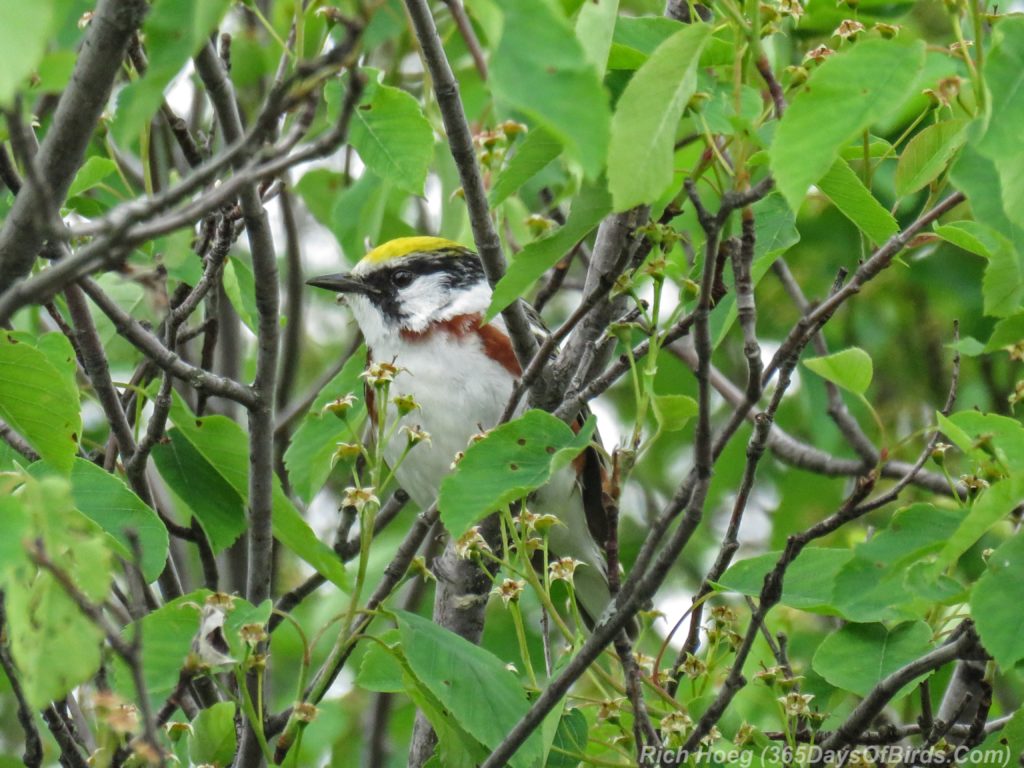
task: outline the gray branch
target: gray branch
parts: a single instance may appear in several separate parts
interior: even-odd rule
[[[148,9],[146,0],[100,0],[79,52],[69,85],[60,98],[52,125],[40,147],[37,162],[48,189],[42,190],[30,183],[18,194],[0,232],[0,285],[11,285],[28,274],[46,236],[39,222],[56,215],[75,175],[80,166],[98,120],[107,103],[113,82],[119,71],[130,39],[140,25]],[[55,206],[40,215],[40,206]]]
[[[470,130],[459,94],[459,88],[449,63],[426,0],[406,0],[406,5],[432,80],[448,139],[448,143],[462,183],[474,239],[488,279],[493,286],[504,275],[505,263],[500,240],[492,221],[480,171],[477,163]],[[526,369],[537,347],[522,304],[517,300],[501,311],[522,370]]]

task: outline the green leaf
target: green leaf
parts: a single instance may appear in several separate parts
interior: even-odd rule
[[[169,277],[192,286],[196,285],[203,275],[203,262],[201,257],[195,253],[192,243],[194,235],[190,229],[181,229],[155,241],[153,245],[155,254],[162,262],[167,271]]]
[[[529,132],[498,176],[489,194],[489,201],[492,208],[496,207],[561,154],[562,145],[554,135],[542,128],[536,128]]]
[[[630,47],[647,57],[666,40],[685,27],[684,23],[665,16],[642,16],[620,15],[617,21],[613,39],[614,43]]]
[[[18,496],[0,496],[0,584],[3,583],[6,569],[22,565],[26,562],[26,555],[24,543],[29,537],[30,524],[29,515]]]
[[[146,580],[150,582],[156,580],[164,568],[167,557],[169,543],[167,530],[155,512],[127,487],[121,479],[89,461],[76,458],[71,471],[72,493],[76,507],[113,537],[122,555],[131,561],[131,545],[126,532],[133,531],[137,535],[142,555],[141,567]]]
[[[808,359],[803,362],[807,368],[840,387],[859,395],[864,395],[872,380],[873,368],[871,359],[865,351],[856,346],[830,355]]]
[[[6,601],[9,641],[12,654],[21,673],[25,694],[33,709],[41,709],[51,701],[61,699],[74,688],[92,677],[100,666],[102,633],[83,612],[51,574],[29,565],[27,559],[0,574]],[[53,474],[38,478],[24,472],[21,477],[24,481],[18,495],[24,514],[18,523],[29,525],[17,539],[19,545],[26,539],[39,541],[50,559],[58,563],[90,601],[99,602],[106,598],[112,577],[112,559],[106,544],[107,538],[96,525],[73,507],[69,481]],[[12,549],[8,554],[18,557]]]
[[[143,678],[151,701],[159,703],[166,699],[175,689],[200,624],[200,608],[211,592],[205,589],[201,589],[175,599],[158,608],[123,630],[122,636],[129,641],[137,628],[141,628],[143,647],[144,651],[141,658]],[[135,698],[134,686],[129,669],[120,660],[116,660],[114,665],[116,689],[129,698]]]
[[[5,590],[8,629],[12,654],[22,675],[22,681],[26,697],[34,709],[42,709],[52,701],[61,699],[74,688],[92,677],[100,667],[102,633],[83,613],[50,574],[42,573],[32,584],[9,583]]]
[[[359,430],[365,417],[366,407],[361,399],[346,415],[346,421],[322,410],[326,404],[351,393],[362,392],[362,383],[359,377],[366,365],[366,347],[361,347],[346,363],[340,372],[322,389],[296,431],[284,455],[284,461],[292,489],[299,497],[308,503],[323,486],[331,472],[331,460],[339,442],[360,442]]]
[[[38,82],[33,85],[39,93],[59,93],[65,89],[71,78],[77,58],[76,52],[72,50],[57,50],[45,55],[40,62],[37,72]]]
[[[597,178],[603,168],[608,144],[609,112],[608,99],[596,70],[586,57],[578,39],[562,13],[546,0],[499,0],[505,15],[504,29],[497,49],[491,59],[490,84],[495,98],[519,110],[547,129],[561,141],[570,155],[579,162],[588,178]]]
[[[988,260],[982,283],[982,292],[985,315],[1004,317],[1014,314],[1024,302],[1024,266],[1022,255],[1008,236],[989,225],[991,221],[986,219],[984,224],[977,221],[960,221],[936,227],[934,231],[938,236],[962,249]],[[975,196],[971,201],[977,217],[981,213]],[[1008,224],[1004,231],[1009,231],[1011,236],[1018,231]]]
[[[963,517],[962,511],[940,508],[930,504],[916,504],[897,511],[887,528],[854,548],[854,556],[841,570],[835,580],[833,603],[847,619],[860,622],[883,621],[920,616],[917,592],[907,583],[907,569],[917,563],[926,563],[926,559],[938,552],[957,528]]]
[[[529,702],[521,685],[502,660],[480,647],[422,617],[406,612],[399,612],[397,616],[403,651],[409,666],[419,683],[430,692],[464,730],[486,747],[493,749],[503,740],[508,731],[528,710]],[[532,768],[540,761],[542,752],[539,734],[532,734],[509,761],[513,768]]]
[[[227,766],[231,764],[237,747],[237,740],[234,720],[236,705],[230,701],[223,701],[214,704],[198,713],[192,722],[193,733],[189,742],[189,755],[195,765]]]
[[[344,254],[349,261],[354,264],[365,254],[367,241],[372,243],[377,242],[381,232],[389,197],[393,190],[392,185],[372,173],[365,173],[353,184],[336,197],[332,208],[330,228],[341,246]],[[360,210],[360,217],[352,216],[352,210]]]
[[[154,446],[152,456],[161,476],[178,498],[184,502],[205,531],[214,552],[219,552],[233,544],[245,529],[246,523],[244,499],[193,445],[180,429],[172,428],[166,434],[167,440]]]
[[[983,222],[985,226],[1008,238],[1018,252],[1024,251],[1024,228],[1004,209],[1003,192],[1005,182],[1000,175],[1000,161],[984,155],[969,141],[962,149],[950,171],[949,177],[954,186],[967,195],[972,215],[976,222]]]
[[[990,231],[978,229],[985,226],[968,220],[935,226],[934,233],[944,240],[964,250],[987,259],[991,257],[991,252],[987,243],[993,236]]]
[[[248,649],[247,643],[241,634],[242,628],[248,625],[257,625],[265,628],[273,609],[273,602],[269,599],[264,600],[260,605],[254,605],[242,599],[236,599],[232,609],[227,615],[223,627],[224,636],[229,646],[228,655],[236,659],[244,658]]]
[[[900,229],[895,219],[877,200],[859,177],[844,159],[837,158],[828,173],[818,181],[818,186],[845,216],[849,219],[875,243],[883,243]]]
[[[950,426],[960,432],[959,436],[948,435],[964,452],[972,454],[979,462],[987,460],[985,452],[975,445],[983,435],[990,443],[999,459],[1014,475],[1024,469],[1024,426],[1016,419],[996,414],[968,410],[955,413],[940,423],[944,432]]]
[[[983,348],[982,352],[989,353],[1011,347],[1024,340],[1024,313],[1017,313],[998,322],[993,329],[992,333]]]
[[[69,472],[76,453],[82,429],[78,390],[68,379],[74,376],[74,360],[58,369],[45,352],[19,340],[10,333],[0,331],[0,417],[25,438],[44,460],[65,473]]]
[[[1003,670],[1010,671],[1024,656],[1024,611],[1020,610],[1024,595],[1024,537],[1017,535],[1005,542],[989,557],[986,571],[974,585],[970,599],[971,614],[985,649],[992,655]]]
[[[0,70],[0,106],[9,107],[21,83],[31,74],[42,59],[55,17],[55,0],[43,0],[32,3],[31,8],[5,6],[4,22],[0,27],[0,48],[5,54],[5,64]]]
[[[117,166],[110,158],[98,156],[93,156],[88,158],[77,173],[67,193],[68,198],[74,197],[90,189],[117,172]]]
[[[333,226],[333,211],[336,198],[346,189],[345,178],[344,174],[324,168],[314,168],[304,174],[295,186],[295,190],[302,199],[309,211],[318,222],[325,227],[329,228]]]
[[[377,637],[375,642],[369,643],[360,664],[356,679],[356,685],[366,690],[378,692],[400,692],[404,691],[403,671],[400,660],[396,656],[400,651],[390,649],[398,648],[399,634],[397,630],[389,630]],[[387,644],[388,648],[382,647]]]
[[[937,550],[956,529],[963,516],[962,510],[941,508],[928,503],[916,503],[897,511],[886,528],[855,547],[856,558],[867,560],[876,565],[902,566],[919,561]]]
[[[933,181],[945,170],[950,160],[966,139],[966,129],[969,122],[963,119],[953,119],[927,126],[909,141],[899,159],[895,176],[895,188],[897,196],[903,196],[917,191]]]
[[[433,153],[434,137],[429,123],[424,116],[416,99],[408,93],[400,89],[373,82],[368,85],[362,101],[355,111],[350,130],[349,140],[367,167],[380,177],[413,194],[421,195]]]
[[[545,768],[576,768],[580,762],[577,756],[587,754],[588,734],[588,723],[581,709],[573,708],[566,710],[559,721],[558,725]]]
[[[997,750],[1006,756],[999,761],[1005,766],[1010,764],[1012,756],[1021,754],[1024,750],[1024,709],[1019,708],[1002,728],[989,734],[984,741],[965,756],[964,763],[971,765],[981,765],[993,755],[993,750]]]
[[[1016,474],[993,485],[982,493],[974,502],[970,510],[938,555],[933,567],[933,573],[942,572],[949,566],[955,563],[992,527],[1006,518],[1016,508],[1024,494],[1024,475]]]
[[[919,74],[925,63],[925,47],[920,41],[912,45],[890,40],[868,39],[830,57],[815,70],[804,87],[792,101],[776,130],[770,150],[771,167],[779,190],[794,210],[799,207],[810,186],[822,178],[833,164],[841,148],[859,136],[874,123],[883,121],[900,109],[904,101],[913,95]]]
[[[849,549],[806,547],[787,569],[784,580],[781,603],[801,610],[835,616],[838,612],[832,604],[834,582],[837,575],[854,555]],[[774,568],[782,552],[771,552],[733,564],[717,583],[724,589],[751,596],[759,596],[766,575]]]
[[[991,97],[990,113],[985,134],[976,142],[976,148],[983,155],[993,161],[1001,182],[1002,207],[1016,226],[1024,226],[1024,158],[1006,148],[1019,146],[1024,137],[1022,130],[1024,123],[1024,19],[1008,17],[996,25],[993,34],[993,44],[986,57],[984,72],[984,84]]]
[[[812,669],[834,686],[864,696],[882,679],[928,652],[932,645],[932,631],[924,621],[901,623],[891,629],[881,624],[848,624],[824,639],[813,656]],[[908,683],[897,696],[904,695],[912,689],[914,683]]]
[[[685,27],[661,44],[633,76],[619,100],[612,120],[608,160],[608,180],[616,211],[623,211],[640,204],[654,202],[672,182],[674,145],[680,119],[696,88],[696,70],[700,55],[711,33],[711,26],[704,24],[693,24]]]
[[[230,0],[155,0],[144,22],[142,31],[149,57],[147,75],[119,90],[117,98],[117,108],[111,130],[117,144],[124,146],[137,139],[147,122],[159,108],[163,98],[165,88],[196,52],[209,41],[209,34],[220,21],[230,4]]]
[[[557,470],[566,465],[589,445],[595,426],[591,417],[577,435],[562,421],[543,411],[531,410],[519,418],[495,428],[483,439],[470,446],[454,472],[442,481],[438,503],[445,526],[453,536],[459,536],[480,519],[545,484]]]
[[[249,452],[247,436],[240,426],[229,418],[218,415],[196,418],[175,392],[170,418],[184,437],[243,499],[248,500]],[[318,538],[282,490],[278,479],[274,475],[272,497],[273,531],[275,538],[328,579],[343,589],[347,588],[347,579],[343,565],[333,551]]]
[[[1018,311],[1024,302],[1024,265],[1021,260],[1021,256],[1007,237],[991,231],[989,263],[986,267],[982,283],[982,294],[985,314],[997,317],[1006,317]]]
[[[699,408],[696,400],[689,396],[670,394],[668,395],[656,395],[653,400],[653,409],[659,428],[664,431],[677,431],[683,429],[690,420],[697,415]]]
[[[611,199],[602,183],[586,184],[575,199],[565,224],[554,232],[525,246],[514,258],[508,270],[495,287],[486,317],[490,321],[520,296],[553,265],[594,229],[611,209]]]
[[[587,60],[592,65],[599,75],[603,75],[607,65],[619,8],[619,0],[597,0],[583,4],[577,17],[575,31]]]
[[[239,317],[253,333],[257,333],[258,313],[255,296],[255,282],[253,273],[250,266],[235,256],[231,256],[224,264],[223,275],[223,284],[224,290]]]

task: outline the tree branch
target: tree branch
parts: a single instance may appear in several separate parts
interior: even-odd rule
[[[17,705],[17,718],[25,737],[25,746],[22,758],[26,768],[38,768],[42,764],[43,750],[39,732],[36,726],[35,715],[24,694],[16,666],[4,639],[7,635],[7,624],[3,593],[0,591],[0,665],[9,684]]]
[[[856,742],[859,735],[869,726],[888,703],[907,683],[956,659],[962,659],[974,653],[978,646],[978,639],[969,620],[960,625],[947,643],[886,676],[875,686],[846,719],[838,729],[822,742],[822,750],[827,751],[837,751]]]
[[[168,349],[159,339],[123,310],[92,279],[85,279],[80,282],[83,290],[113,323],[119,333],[161,368],[181,379],[185,380],[198,389],[235,401],[248,408],[257,402],[251,389],[237,382],[217,375],[186,362],[176,353]]]
[[[502,276],[506,266],[499,236],[494,228],[464,109],[459,94],[459,87],[450,66],[426,0],[404,0],[431,78],[448,139],[448,143],[461,180],[475,242],[488,279],[493,287]],[[537,346],[522,304],[517,300],[501,311],[521,367],[524,371],[528,366]]]
[[[145,0],[100,0],[90,23],[76,60],[70,83],[61,96],[52,124],[39,149],[37,163],[48,189],[40,190],[31,182],[19,193],[0,230],[0,285],[12,285],[28,274],[46,235],[39,226],[40,208],[47,203],[57,206],[61,204],[82,161],[98,120],[107,103],[113,82],[118,73],[130,39],[140,25],[149,7]],[[58,215],[58,207],[43,211],[43,217]]]

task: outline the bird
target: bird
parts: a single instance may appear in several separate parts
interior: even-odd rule
[[[324,275],[306,281],[311,286],[336,292],[350,309],[362,333],[371,360],[389,362],[403,372],[390,383],[391,399],[412,397],[419,408],[402,415],[389,403],[388,422],[427,432],[430,442],[409,452],[395,470],[396,480],[422,510],[435,502],[442,481],[453,469],[453,461],[475,436],[497,425],[522,372],[502,317],[483,322],[493,294],[480,258],[474,251],[452,240],[424,235],[392,239],[369,251],[350,272]],[[527,502],[533,514],[553,514],[561,522],[549,531],[549,557],[570,558],[582,564],[573,573],[574,592],[584,621],[592,627],[611,601],[604,548],[608,522],[602,494],[605,474],[597,447],[593,443],[572,465],[560,471]],[[392,467],[405,448],[405,441],[392,440],[385,448],[384,456]],[[546,332],[533,312],[534,331],[541,339]],[[374,405],[367,403],[372,419]]]

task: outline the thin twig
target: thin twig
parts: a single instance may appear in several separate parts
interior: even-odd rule
[[[824,380],[828,401],[828,413],[853,450],[865,461],[865,469],[877,463],[879,458],[879,451],[863,431],[859,424],[849,411],[839,389],[832,381]],[[802,290],[790,272],[784,259],[780,257],[772,266],[772,270],[779,279],[790,298],[804,316],[814,308],[806,298]],[[820,330],[813,335],[812,343],[817,354],[823,356],[828,354],[828,347],[823,334]]]
[[[38,453],[32,448],[26,440],[5,422],[0,419],[0,438],[26,459],[31,462],[38,461],[40,457]]]
[[[918,232],[964,201],[967,197],[958,190],[919,216],[916,220],[875,250],[873,254],[861,264],[841,290],[834,293],[801,319],[786,337],[765,369],[762,380],[763,384],[767,385],[782,360],[789,356],[794,348],[806,344],[805,336],[814,334],[837,310],[847,300],[859,291],[861,287],[887,268]]]
[[[492,286],[503,276],[506,266],[499,236],[494,227],[473,145],[472,136],[459,93],[458,85],[450,66],[426,0],[405,0],[406,5],[430,75],[446,132],[451,153],[460,177],[475,242],[488,279]],[[525,370],[537,347],[524,310],[520,302],[514,301],[502,311],[520,366]]]
[[[385,569],[381,580],[368,600],[359,620],[348,637],[336,647],[317,672],[304,694],[303,700],[315,704],[320,701],[340,672],[355,646],[355,640],[364,633],[376,615],[376,611],[393,591],[405,575],[417,551],[438,518],[438,509],[436,504],[417,516],[391,561]],[[285,729],[277,742],[275,757],[278,763],[282,762],[291,748],[299,725],[288,710],[269,724],[267,728],[268,736],[274,734],[280,727]]]
[[[488,77],[488,70],[482,48],[461,0],[443,0],[449,10],[474,62],[476,68],[482,80],[486,81]]]
[[[847,717],[835,732],[821,742],[824,751],[837,751],[855,742],[863,731],[875,718],[895,695],[908,683],[923,674],[939,668],[956,659],[963,659],[974,653],[978,646],[978,639],[970,622],[966,621],[961,624],[944,645],[889,674],[879,682]]]
[[[240,383],[215,374],[188,363],[176,353],[168,349],[161,340],[126,312],[91,279],[81,280],[83,290],[113,323],[119,334],[135,346],[160,367],[178,378],[184,379],[198,389],[235,401],[248,408],[256,405],[256,398],[251,389]]]
[[[272,632],[283,622],[283,614],[288,614],[305,599],[326,582],[325,577],[317,573],[307,578],[302,584],[281,596],[275,604],[275,609],[268,623],[268,631]],[[403,489],[397,489],[383,506],[375,517],[373,535],[374,539],[392,522],[408,501],[408,495]],[[339,528],[339,538],[336,542],[334,548],[342,562],[348,562],[359,554],[360,536],[348,537],[346,528]],[[345,527],[349,529],[356,516],[343,514],[343,521],[349,524]]]
[[[54,563],[44,549],[41,540],[26,549],[29,557],[37,566],[50,574],[81,611],[103,634],[108,644],[124,661],[131,672],[136,689],[136,698],[139,703],[144,729],[144,739],[157,756],[163,753],[156,735],[155,721],[149,709],[149,701],[142,670],[140,622],[136,621],[136,628],[131,641],[124,640],[120,632],[108,621],[101,607],[92,602],[65,570]],[[141,579],[141,575],[137,574],[128,578]],[[142,592],[139,588],[137,595],[140,601]],[[134,545],[137,549],[137,538]]]
[[[33,710],[25,697],[17,669],[7,645],[8,632],[3,592],[0,592],[0,663],[17,705],[17,718],[25,737],[25,746],[23,754],[23,762],[27,768],[39,768],[43,759],[43,749]]]

